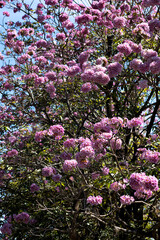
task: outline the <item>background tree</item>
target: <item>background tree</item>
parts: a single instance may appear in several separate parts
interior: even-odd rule
[[[152,237],[158,240],[160,235],[159,228],[159,189],[158,185],[160,156],[159,149],[159,107],[160,103],[159,94],[159,78],[160,68],[159,45],[159,32],[160,28],[159,11],[159,0],[128,1],[108,1],[104,0],[89,2],[84,5],[71,0],[46,0],[42,3],[29,3],[14,1],[0,1],[0,5],[4,10],[2,14],[6,17],[10,16],[5,7],[12,9],[14,13],[24,13],[22,21],[6,22],[1,37],[4,47],[0,57],[2,61],[0,86],[1,90],[0,122],[1,126],[1,167],[0,171],[1,197],[1,219],[2,223],[1,234],[2,239],[87,239],[148,239]]]

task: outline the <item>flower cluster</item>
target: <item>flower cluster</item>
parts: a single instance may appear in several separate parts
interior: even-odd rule
[[[54,175],[52,174],[56,174],[56,169],[53,167],[44,167],[42,170],[42,174],[44,177],[48,177]]]
[[[133,203],[134,202],[134,198],[132,196],[126,195],[124,195],[120,197],[120,201],[122,205],[129,205]]]
[[[119,182],[114,182],[110,185],[110,189],[117,192],[118,191],[122,189],[125,189],[126,187],[126,185]]]
[[[78,163],[75,159],[71,159],[73,160],[65,160],[63,164],[63,171],[66,172],[71,171],[75,169],[77,167]]]
[[[108,175],[109,173],[109,167],[108,169],[105,165],[102,170],[103,175]]]
[[[92,205],[97,205],[102,204],[103,197],[102,199],[102,197],[98,195],[99,196],[89,196],[87,199],[87,203],[88,203]]]
[[[152,163],[157,164],[160,160],[160,152],[153,151],[144,149],[143,153],[139,156],[141,157],[139,158],[144,159]]]
[[[55,137],[55,139],[60,139],[64,134],[64,128],[60,125],[54,125],[50,126],[50,127],[48,131],[48,135],[51,136]]]
[[[133,194],[138,198],[145,198],[147,199],[152,196],[152,192],[154,191],[158,191],[159,187],[158,186],[158,179],[154,176],[146,176],[146,174],[144,173],[134,173],[130,175],[129,183],[132,189],[137,191]]]
[[[37,184],[33,183],[30,187],[30,191],[33,193],[39,191],[40,188]]]
[[[18,223],[21,223],[28,224],[30,220],[30,216],[27,212],[23,212],[19,214],[14,216],[14,220]]]

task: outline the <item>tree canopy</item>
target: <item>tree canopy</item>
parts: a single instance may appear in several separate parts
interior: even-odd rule
[[[160,123],[160,55],[160,0],[100,0],[94,1],[50,0],[29,2],[12,0],[0,1],[4,18],[1,27],[1,41],[3,48],[0,54],[1,65],[0,72],[0,129],[1,133],[0,140],[1,157],[0,164],[0,214],[1,230],[0,237],[5,240],[34,240],[69,239],[73,240],[134,239],[160,239],[160,194],[158,185],[160,165],[160,135],[159,131]],[[22,15],[22,19],[6,20],[14,15]]]

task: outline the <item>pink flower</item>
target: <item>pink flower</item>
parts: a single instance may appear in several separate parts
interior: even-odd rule
[[[116,62],[109,64],[107,69],[109,74],[109,76],[110,78],[115,77],[121,73],[122,69],[122,65],[120,63]]]
[[[146,176],[144,183],[144,187],[146,190],[157,191],[158,191],[159,187],[158,186],[158,179],[154,176]]]
[[[42,170],[42,174],[44,177],[48,177],[54,175],[52,174],[56,174],[56,169],[52,167],[44,167]]]
[[[41,47],[46,48],[47,46],[47,41],[42,39],[36,42],[37,48],[43,48]]]
[[[42,140],[45,136],[47,132],[45,129],[44,131],[40,131],[35,133],[35,141],[37,142],[41,142]]]
[[[113,150],[120,150],[122,147],[122,140],[118,138],[112,138],[110,141],[110,145]]]
[[[56,88],[54,87],[54,83],[53,82],[49,82],[46,86],[46,92],[48,92],[50,96],[51,100],[52,99],[56,96]]]
[[[60,14],[59,19],[62,23],[63,22],[67,20],[68,18],[68,14],[64,12]]]
[[[117,48],[117,50],[127,56],[128,56],[132,53],[132,49],[128,43],[122,43],[124,44],[119,44]]]
[[[55,5],[58,3],[58,0],[45,0],[45,4],[48,5],[54,6]]]
[[[143,51],[142,49],[141,56],[146,60],[152,57],[157,57],[158,53],[157,55],[157,52],[152,49],[144,49]]]
[[[30,191],[33,193],[39,191],[40,187],[34,183],[30,186]]]
[[[73,66],[69,68],[68,67],[67,74],[68,76],[73,77],[80,72],[80,67],[77,65],[75,65]]]
[[[93,19],[92,15],[88,14],[82,14],[84,15],[77,16],[75,19],[75,21],[79,24],[85,23],[93,20]]]
[[[103,175],[108,175],[109,173],[109,167],[108,169],[105,165],[102,170]]]
[[[56,174],[52,176],[52,178],[55,182],[59,182],[62,176],[60,174]]]
[[[98,195],[99,196],[89,196],[87,199],[87,203],[88,203],[92,205],[97,205],[102,204],[103,197],[102,199],[102,197]]]
[[[12,150],[7,152],[7,156],[10,157],[17,156],[18,155],[18,151],[16,149],[12,149]]]
[[[64,41],[66,37],[64,33],[57,33],[56,38],[56,39],[60,41]]]
[[[151,62],[149,66],[150,68],[151,73],[155,74],[159,74],[160,72],[160,58],[158,58],[158,59]]]
[[[139,66],[143,63],[142,60],[138,59],[133,59],[130,63],[130,68],[134,69],[135,71],[138,70],[139,70]]]
[[[117,192],[118,191],[122,189],[125,189],[126,185],[124,184],[119,183],[121,182],[114,182],[110,185],[110,189]]]
[[[4,11],[3,14],[4,15],[8,17],[10,16],[10,13],[6,11]]]
[[[138,117],[140,118],[134,118],[130,120],[127,121],[127,127],[129,128],[138,127],[142,125],[143,123],[144,122],[142,117]]]
[[[94,157],[95,153],[94,149],[90,146],[87,146],[83,148],[80,150],[80,153],[83,158],[90,157]]]
[[[24,212],[23,212],[19,214],[14,217],[15,221],[19,223],[22,223],[20,222],[27,224],[29,223],[30,219],[30,217],[28,213]]]
[[[120,197],[120,201],[122,205],[129,205],[134,202],[134,198],[128,195],[124,195]]]
[[[11,235],[12,233],[12,224],[11,224],[7,222],[8,223],[4,223],[0,229],[3,235],[4,234]]]
[[[86,93],[92,90],[92,84],[89,82],[87,82],[83,84],[81,88],[81,91],[85,93]]]
[[[71,139],[67,139],[63,144],[65,148],[75,147],[76,140],[73,138],[69,138]]]
[[[100,84],[104,85],[108,84],[109,80],[110,82],[110,77],[102,71],[98,71],[94,73],[93,80],[94,82]]]
[[[153,151],[147,150],[143,152],[140,157],[142,159],[144,159],[152,163],[157,164],[159,162],[160,158],[160,152]]]
[[[132,189],[137,190],[142,186],[146,177],[145,173],[132,173],[129,180],[129,183]]]
[[[89,52],[87,51],[83,52],[79,55],[79,56],[78,60],[80,64],[82,64],[88,60],[89,56]]]
[[[113,21],[113,24],[115,28],[121,28],[125,26],[126,24],[126,19],[123,17],[115,17]]]
[[[71,159],[73,160],[65,160],[63,166],[63,171],[66,172],[71,171],[75,169],[77,167],[78,163],[75,159]]]
[[[52,127],[51,125],[48,131],[48,135],[50,136],[54,136],[56,140],[57,139],[60,139],[64,134],[64,128],[60,125],[53,125]]]

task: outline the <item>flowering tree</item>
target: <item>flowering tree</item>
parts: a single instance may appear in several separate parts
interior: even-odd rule
[[[151,237],[158,240],[160,236],[160,199],[158,183],[160,154],[159,115],[160,104],[159,91],[160,56],[159,58],[160,0],[125,0],[111,1],[103,0],[88,2],[84,5],[72,0],[46,0],[42,3],[34,3],[35,9],[29,3],[6,0],[0,2],[6,21],[9,14],[7,8],[13,9],[13,13],[23,13],[22,21],[7,21],[1,36],[4,47],[0,57],[2,61],[0,86],[1,92],[0,118],[1,132],[1,165],[0,169],[1,201],[1,238],[6,239],[77,239],[147,239]]]

